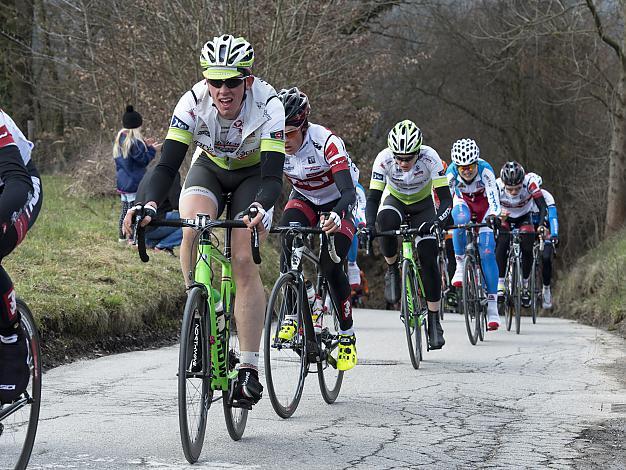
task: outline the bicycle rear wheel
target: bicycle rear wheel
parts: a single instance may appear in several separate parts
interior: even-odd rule
[[[22,300],[17,299],[17,308],[21,316],[21,324],[28,339],[28,364],[30,371],[29,383],[27,389],[17,400],[10,404],[0,405],[0,468],[14,468],[18,470],[26,469],[31,455],[36,435],[41,401],[41,353],[39,335],[32,314],[26,304]]]
[[[228,432],[231,438],[235,441],[240,440],[244,433],[247,422],[248,410],[244,408],[234,407],[230,404],[231,390],[234,384],[234,380],[229,380],[229,386],[228,390],[223,390],[222,395],[222,399],[225,421]],[[240,361],[240,347],[234,317],[231,317],[226,333],[227,338],[226,343],[228,352],[227,371],[227,376],[230,376]],[[229,305],[234,309],[234,298],[231,298]]]
[[[480,308],[479,304],[480,300],[478,294],[478,288],[477,283],[480,281],[476,277],[475,259],[470,255],[466,255],[464,270],[463,285],[463,308],[467,333],[471,344],[475,345],[477,341],[480,327]]]
[[[178,373],[178,394],[179,424],[181,439],[184,455],[188,462],[195,463],[199,458],[203,445],[207,422],[207,414],[210,407],[213,394],[210,385],[210,352],[208,347],[207,328],[206,322],[207,312],[206,292],[201,287],[194,287],[189,292],[183,315],[180,338],[180,343]]]
[[[420,307],[418,297],[416,278],[411,262],[406,258],[402,265],[402,288],[401,311],[401,317],[403,320],[409,353],[411,362],[414,368],[418,370],[422,357],[421,334],[421,326],[419,322]]]
[[[304,331],[301,327],[302,323],[301,301],[297,282],[293,274],[285,273],[279,277],[272,290],[269,300],[266,313],[263,343],[264,347],[264,361],[266,384],[271,403],[275,411],[280,417],[285,418],[292,416],[298,405],[302,395],[307,366]],[[296,316],[298,325],[295,335],[291,341],[283,341],[278,338],[278,334],[286,315]]]
[[[320,348],[320,360],[317,364],[318,380],[322,396],[326,403],[330,404],[334,403],[339,394],[344,376],[344,372],[337,369],[336,351],[338,347],[339,324],[338,313],[334,304],[330,298],[330,292],[325,292],[323,296],[324,304],[329,307],[324,311],[322,319],[322,330],[321,334],[317,336],[318,344]]]

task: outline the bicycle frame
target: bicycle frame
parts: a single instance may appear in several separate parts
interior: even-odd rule
[[[230,323],[233,311],[230,302],[236,290],[235,284],[232,278],[232,267],[230,259],[230,231],[226,230],[224,254],[212,244],[209,232],[202,232],[198,244],[198,259],[195,269],[194,281],[205,287],[209,309],[208,335],[211,361],[211,389],[227,391],[229,382],[237,376],[237,370],[231,370],[230,375],[226,375],[228,355],[228,334],[230,330]],[[213,272],[211,266],[212,260],[220,263],[222,268],[221,297],[223,304],[224,325],[219,332],[220,327],[215,309],[216,304],[212,294],[212,288]]]

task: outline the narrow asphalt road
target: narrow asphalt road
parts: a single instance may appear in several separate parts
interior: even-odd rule
[[[488,334],[485,342],[471,347],[460,315],[448,314],[444,322],[447,343],[442,351],[429,352],[418,371],[410,365],[403,328],[396,311],[356,310],[355,316],[358,338],[359,366],[347,374],[339,399],[332,407],[322,401],[315,376],[308,377],[301,404],[293,417],[285,421],[274,414],[269,399],[264,398],[251,413],[243,440],[232,442],[225,428],[221,406],[215,406],[209,411],[210,422],[201,459],[193,468],[384,468],[585,468],[591,465],[588,454],[591,441],[583,431],[606,421],[626,423],[626,342],[610,334],[567,320],[540,318],[536,326],[524,317],[521,336],[504,330]],[[45,374],[41,422],[30,469],[169,469],[192,468],[183,458],[178,431],[176,392],[177,347],[116,355],[58,367]],[[624,441],[612,446],[612,454],[602,450],[602,468],[624,468]]]

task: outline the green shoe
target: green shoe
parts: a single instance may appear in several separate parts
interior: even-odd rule
[[[339,340],[337,362],[337,370],[344,371],[352,369],[357,363],[356,340],[355,335],[339,335]]]
[[[293,319],[286,319],[281,323],[281,327],[278,334],[278,338],[282,341],[288,342],[292,340],[295,335],[297,327],[297,321]]]

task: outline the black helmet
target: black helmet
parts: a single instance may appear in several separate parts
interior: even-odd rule
[[[293,87],[289,89],[283,89],[278,92],[278,96],[284,105],[285,113],[285,124],[291,126],[300,127],[307,119],[310,112],[310,107],[308,97],[296,87]]]
[[[525,170],[518,162],[514,161],[509,162],[505,163],[501,170],[500,176],[503,183],[508,186],[516,186],[522,183],[524,179],[525,175]]]

